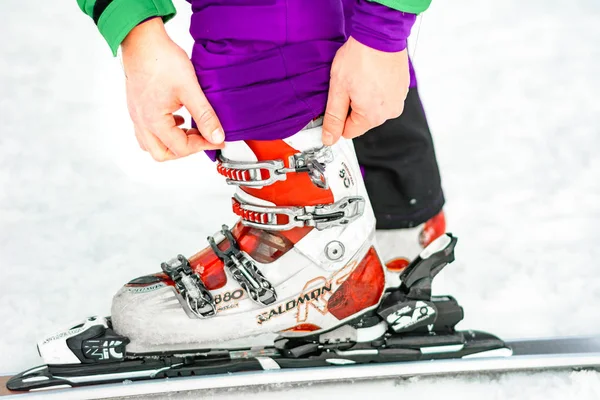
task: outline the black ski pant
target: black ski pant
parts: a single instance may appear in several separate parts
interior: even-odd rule
[[[353,139],[358,159],[364,174],[365,183],[377,220],[377,229],[396,229],[413,227],[425,222],[440,212],[444,204],[444,197],[431,134],[416,86],[408,91],[403,114],[398,118],[390,120],[359,138]]]

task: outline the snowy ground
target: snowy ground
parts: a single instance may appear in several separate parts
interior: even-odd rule
[[[595,0],[505,0],[435,2],[423,18],[415,56],[421,91],[435,137],[448,201],[447,210],[451,231],[460,237],[457,261],[438,278],[436,292],[454,294],[468,312],[462,326],[490,331],[506,337],[600,333],[600,157],[600,102],[596,96],[600,91],[600,4]],[[0,51],[0,256],[3,276],[0,280],[0,372],[15,372],[38,362],[34,343],[41,336],[91,313],[107,314],[111,296],[125,280],[159,269],[159,262],[177,253],[190,254],[206,244],[204,238],[230,219],[228,191],[202,154],[176,163],[156,164],[137,148],[126,112],[121,68],[87,18],[80,13],[74,1],[3,0]],[[259,394],[264,399],[310,395],[337,398],[369,397],[373,392],[406,398],[422,396],[469,399],[561,399],[567,396],[589,399],[600,398],[600,375],[595,373],[544,373],[358,384],[339,386],[322,385]],[[186,11],[169,27],[175,38],[188,48]],[[250,393],[214,392],[215,398],[239,398]],[[183,11],[188,4],[181,0],[177,4]]]

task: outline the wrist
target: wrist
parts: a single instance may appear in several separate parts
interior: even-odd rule
[[[144,21],[155,16],[160,17],[165,22],[172,18],[176,14],[176,10],[171,0],[104,0],[100,1],[78,0],[81,9],[92,18],[96,24],[98,29],[106,41],[115,56],[119,47],[122,43],[124,39],[131,31],[135,27]]]
[[[159,38],[168,37],[161,17],[151,17],[137,25],[127,34],[121,44],[122,49],[124,54],[146,43],[150,43]]]
[[[392,9],[381,4],[365,0],[358,0],[355,4],[348,34],[362,44],[377,50],[387,52],[398,52],[406,49],[408,37],[416,19],[416,15]]]

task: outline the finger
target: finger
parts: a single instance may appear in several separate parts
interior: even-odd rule
[[[187,156],[203,150],[220,148],[222,144],[220,145],[214,145],[201,136],[199,131],[197,130],[190,132],[190,130],[186,131],[174,125],[174,120],[171,120],[171,124],[168,123],[169,119],[168,117],[164,119],[163,123],[153,127],[157,130],[149,130],[170,150],[179,157]]]
[[[192,135],[196,135],[203,139],[204,145],[207,147],[202,150],[207,150],[220,149],[224,148],[225,144],[224,142],[219,144],[213,144],[204,138],[201,133],[197,128],[182,128],[182,129],[188,136]]]
[[[184,117],[176,114],[173,114],[174,119],[175,121],[175,125],[178,126],[182,125],[185,121]]]
[[[222,149],[226,146],[224,142],[219,144],[214,144],[205,139],[198,130],[194,129],[189,129],[186,133],[190,146],[198,149],[198,151]]]
[[[212,143],[202,136],[199,130],[195,128],[191,128],[189,129],[183,129],[187,137],[189,147],[197,149],[197,151],[211,150],[222,149],[225,147],[225,143],[215,144]]]
[[[350,103],[350,99],[346,91],[338,89],[341,87],[332,80],[330,84],[326,109],[324,115],[322,140],[324,145],[331,146],[342,136],[349,110]]]
[[[134,126],[134,132],[140,148],[144,151],[147,151],[147,148],[145,144],[143,135],[141,134],[140,129],[136,126]]]
[[[179,157],[187,156],[201,150],[192,147],[193,144],[189,142],[187,134],[180,128],[176,126],[177,120],[175,116],[167,114],[162,116],[154,121],[148,128],[149,132],[154,135],[163,146]]]
[[[363,135],[365,133],[373,127],[368,121],[367,118],[353,110],[352,111],[346,121],[344,130],[343,137],[349,139]]]
[[[225,138],[224,131],[218,118],[214,110],[203,93],[199,84],[186,85],[181,95],[181,101],[190,113],[203,137],[213,144],[219,144],[223,142]]]
[[[162,162],[180,158],[171,151],[154,135],[148,131],[142,132],[147,150],[155,161]]]

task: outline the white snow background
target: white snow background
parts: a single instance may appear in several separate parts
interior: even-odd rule
[[[415,54],[420,90],[434,134],[448,202],[446,208],[450,230],[459,236],[458,259],[437,278],[435,293],[455,295],[467,312],[461,327],[486,330],[507,338],[600,333],[600,12],[599,0],[456,0],[435,2],[422,18]],[[75,1],[3,0],[1,5],[0,84],[0,372],[16,372],[39,363],[35,340],[87,315],[108,313],[112,294],[130,278],[159,270],[159,263],[178,253],[189,255],[207,244],[204,237],[217,231],[223,222],[231,223],[229,192],[206,157],[200,154],[181,161],[160,164],[138,149],[126,109],[122,68],[88,18],[79,11]],[[209,393],[211,398],[259,397],[265,399],[323,396],[336,399],[365,398],[375,395],[400,398],[491,399],[564,399],[567,395],[587,400],[600,398],[600,374],[592,372],[541,373],[310,386],[267,392],[230,391]],[[190,50],[188,3],[178,0],[179,16],[169,24],[169,31],[184,48]]]

